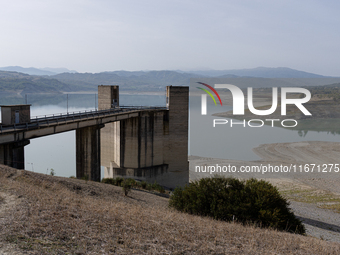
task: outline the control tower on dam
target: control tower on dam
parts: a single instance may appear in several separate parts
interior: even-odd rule
[[[151,182],[157,181],[161,185],[171,188],[178,186],[184,186],[189,180],[188,145],[188,132],[189,88],[181,86],[168,86],[166,89],[166,96],[167,108],[163,110],[153,110],[141,111],[137,116],[126,119],[105,124],[105,127],[101,128],[101,165],[105,167],[104,178],[124,177]],[[111,108],[119,108],[119,86],[110,86],[102,85],[98,87],[98,104],[99,110]]]

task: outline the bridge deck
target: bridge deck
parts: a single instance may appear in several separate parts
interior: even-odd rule
[[[40,137],[47,135],[69,131],[84,127],[103,124],[138,116],[139,112],[144,111],[163,111],[168,109],[165,107],[145,107],[141,106],[135,107],[128,107],[120,106],[122,107],[105,110],[100,110],[56,115],[33,118],[27,123],[8,125],[0,125],[0,144],[18,141],[18,140],[29,139]]]

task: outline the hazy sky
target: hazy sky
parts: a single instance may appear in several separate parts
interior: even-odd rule
[[[205,69],[228,69],[251,68],[260,66],[273,67],[289,67],[300,70],[326,75],[340,76],[340,1],[334,0],[315,1],[311,0],[237,0],[233,1],[213,0],[208,1],[194,0],[126,0],[122,1],[108,0],[0,0],[0,21],[1,25],[0,56],[0,66],[16,65],[26,67],[64,67],[82,72],[94,72],[120,70]]]

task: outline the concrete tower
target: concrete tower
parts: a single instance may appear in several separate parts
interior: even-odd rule
[[[119,176],[152,182],[156,181],[160,184],[167,187],[172,188],[185,185],[189,180],[188,151],[188,113],[189,87],[167,86],[167,102],[168,110],[159,111],[159,110],[140,111],[139,116],[105,125],[101,130],[101,159],[102,163],[105,167],[104,177],[109,178]],[[98,97],[99,109],[107,109],[113,107],[110,102],[119,102],[119,90],[118,86],[99,86],[98,91]]]

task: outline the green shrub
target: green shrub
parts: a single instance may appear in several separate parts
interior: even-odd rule
[[[121,187],[122,186],[125,196],[127,196],[131,189],[131,182],[127,179],[125,180],[121,183]]]
[[[118,178],[103,178],[101,182],[104,183],[118,186],[129,185],[130,189],[134,187],[137,187],[151,191],[151,190],[155,190],[160,192],[161,193],[165,193],[165,189],[160,185],[155,182],[153,183],[155,184],[148,184],[148,183],[144,181],[140,182],[135,180],[136,179],[129,178],[125,179],[121,177],[116,177]]]
[[[117,177],[115,180],[115,182],[116,184],[114,185],[119,186],[123,186],[121,185],[124,180],[125,179],[121,177]]]
[[[219,220],[230,221],[235,220],[242,223],[250,223],[265,227],[269,227],[295,233],[304,234],[305,230],[300,220],[297,219],[288,207],[289,203],[281,196],[276,188],[266,181],[253,179],[243,181],[233,178],[217,177],[215,178],[204,178],[194,182],[182,188],[176,188],[170,198],[169,206],[173,207],[180,211],[193,214],[212,217]]]
[[[144,181],[141,182],[141,187],[144,189],[146,189],[147,185],[148,184]]]
[[[114,185],[116,185],[116,181],[115,178],[103,178],[101,182],[104,183]]]
[[[152,189],[152,184],[147,183],[147,184],[145,189],[149,191],[153,190]]]
[[[89,180],[89,176],[87,175],[85,175],[79,179],[84,180],[87,182]]]
[[[165,189],[155,181],[154,184],[151,185],[153,191],[154,190],[159,191],[161,193],[165,193]]]
[[[137,184],[136,180],[135,180],[131,178],[128,178],[124,180],[127,181],[131,186],[132,187],[136,187],[137,185]]]

